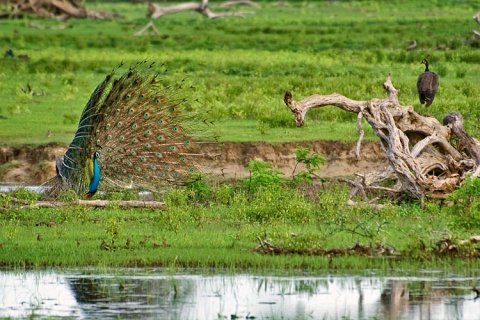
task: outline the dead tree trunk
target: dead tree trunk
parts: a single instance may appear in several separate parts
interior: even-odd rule
[[[196,11],[210,19],[213,19],[227,17],[243,17],[248,14],[252,14],[254,12],[229,12],[215,13],[210,10],[208,4],[208,0],[201,0],[201,2],[197,3],[192,2],[188,3],[184,3],[176,5],[170,6],[165,6],[153,3],[149,3],[147,18],[155,19],[168,14],[172,14],[185,11]]]
[[[473,18],[480,26],[480,12],[477,12],[473,17]],[[477,30],[472,30],[473,34],[474,34],[475,38],[480,39],[480,32],[476,31]]]
[[[360,175],[361,182],[365,189],[386,190],[397,197],[406,197],[423,200],[425,196],[443,199],[454,190],[470,174],[476,177],[480,174],[480,143],[463,130],[463,119],[459,113],[452,113],[446,116],[443,125],[435,118],[422,116],[416,113],[412,106],[401,106],[398,101],[398,93],[388,76],[386,81],[383,85],[388,94],[386,99],[373,99],[369,101],[354,101],[336,93],[329,95],[313,95],[297,102],[289,91],[285,92],[284,101],[294,115],[296,126],[302,126],[305,120],[305,116],[309,109],[332,105],[347,111],[359,114],[359,119],[363,118],[371,125],[385,152],[390,165],[391,170]],[[379,187],[382,181],[392,178],[397,182],[394,188],[383,188]],[[450,142],[453,134],[459,139],[455,147]],[[361,136],[357,145],[360,146]]]
[[[118,14],[101,11],[91,10],[81,7],[78,3],[73,0],[6,0],[1,3],[4,5],[3,11],[0,11],[0,18],[18,18],[22,17],[26,14],[35,14],[40,17],[45,18],[54,18],[58,20],[65,20],[71,18],[82,18],[109,19],[122,18],[122,16]]]

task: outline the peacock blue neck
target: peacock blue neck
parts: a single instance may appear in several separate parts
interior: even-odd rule
[[[100,180],[101,176],[100,174],[100,170],[96,156],[94,156],[90,163],[90,165],[88,165],[87,172],[87,177],[89,178],[90,182],[89,187],[89,191],[87,195],[92,196],[96,193]]]

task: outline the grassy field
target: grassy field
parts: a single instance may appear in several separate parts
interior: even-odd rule
[[[79,117],[92,91],[111,69],[124,62],[126,67],[144,59],[166,63],[165,81],[185,78],[193,87],[192,96],[200,101],[194,107],[207,112],[216,124],[221,141],[262,141],[279,142],[321,139],[352,141],[356,139],[356,115],[329,107],[311,112],[304,127],[294,129],[292,116],[283,102],[284,91],[292,91],[296,100],[312,94],[340,93],[352,99],[365,100],[385,96],[382,84],[389,73],[400,94],[400,102],[421,111],[416,92],[416,80],[424,68],[420,61],[430,54],[431,69],[440,75],[440,88],[429,113],[441,120],[448,112],[457,111],[464,115],[466,129],[478,137],[480,67],[479,42],[472,37],[471,30],[478,28],[472,17],[478,9],[476,1],[333,1],[291,2],[288,7],[277,6],[272,2],[262,2],[260,7],[246,9],[256,13],[245,17],[210,20],[192,11],[163,17],[154,21],[161,34],[135,37],[134,33],[148,23],[146,4],[114,3],[88,3],[89,8],[123,13],[126,19],[106,21],[77,19],[61,22],[30,17],[2,22],[0,47],[30,56],[28,61],[17,58],[0,58],[0,145],[41,144],[51,142],[70,143],[76,128]],[[346,206],[349,189],[323,181],[296,183],[279,179],[271,172],[263,172],[265,181],[197,185],[165,195],[167,210],[126,210],[113,206],[106,209],[79,207],[55,209],[21,208],[12,202],[12,196],[33,201],[36,196],[23,191],[13,194],[0,194],[0,264],[6,266],[143,266],[206,267],[280,269],[339,269],[423,267],[445,267],[478,268],[478,249],[472,243],[460,244],[460,240],[475,234],[480,224],[477,195],[480,187],[476,182],[455,192],[452,199],[444,203],[430,202],[422,210],[417,202],[385,203],[383,208],[373,209],[369,206]],[[381,244],[393,254],[380,254],[374,250],[365,255],[314,255],[311,251],[352,248],[356,243],[373,248]],[[264,255],[254,250],[265,233],[277,248],[296,250],[301,254]],[[446,238],[459,247],[456,251],[439,253],[436,242]],[[30,22],[53,28],[43,30],[28,27]],[[419,44],[416,51],[405,50],[414,39]],[[367,139],[374,140],[373,131],[367,128]],[[211,2],[213,11],[221,10],[216,2]]]
[[[478,136],[478,112],[475,103],[479,98],[479,68],[478,41],[473,39],[471,30],[478,27],[472,17],[477,9],[474,2],[462,1],[423,3],[416,1],[378,1],[336,2],[319,1],[315,2],[293,2],[287,7],[276,6],[271,2],[262,2],[260,8],[247,8],[255,13],[246,17],[209,20],[194,11],[165,16],[154,21],[161,34],[135,37],[134,33],[146,24],[146,4],[114,3],[89,3],[89,8],[119,12],[125,15],[125,19],[105,21],[77,19],[61,22],[30,17],[4,22],[0,36],[0,48],[12,48],[16,54],[28,54],[30,60],[0,58],[0,89],[3,99],[0,109],[0,142],[4,145],[39,144],[54,141],[68,143],[72,138],[80,113],[93,90],[109,71],[123,61],[126,66],[145,59],[167,63],[166,79],[187,79],[195,88],[192,96],[200,101],[197,108],[208,112],[217,125],[223,141],[249,141],[256,140],[275,141],[323,139],[355,140],[355,115],[330,107],[311,112],[306,128],[295,129],[300,133],[294,135],[292,116],[282,100],[286,90],[291,90],[297,100],[314,93],[325,94],[337,92],[353,99],[364,100],[385,96],[382,86],[387,74],[391,73],[394,85],[400,90],[400,102],[421,111],[416,92],[416,79],[423,70],[422,58],[430,54],[431,69],[440,75],[440,89],[429,113],[440,119],[450,111],[459,111],[464,115],[467,129]],[[64,29],[41,30],[28,27],[29,21],[49,27],[68,26]],[[418,50],[405,50],[414,39],[418,42]],[[36,93],[32,95],[21,91],[29,86]],[[213,11],[222,10],[215,1],[211,3]],[[241,126],[247,134],[239,135],[237,126]],[[375,139],[370,130],[366,139]],[[48,139],[45,135],[48,129],[53,134]],[[332,135],[332,127],[338,128]]]
[[[1,252],[0,265],[12,267],[63,267],[82,266],[135,267],[156,266],[174,268],[220,268],[229,270],[250,269],[259,271],[338,270],[439,268],[453,271],[459,267],[464,272],[478,272],[478,250],[474,243],[459,244],[461,239],[467,239],[480,224],[475,212],[479,201],[464,193],[459,194],[466,201],[450,207],[430,202],[424,210],[414,203],[393,204],[386,202],[383,207],[374,209],[369,206],[348,206],[344,200],[348,191],[345,186],[325,185],[319,189],[305,184],[300,190],[284,184],[272,183],[268,186],[240,184],[224,184],[211,187],[172,191],[163,197],[168,207],[164,210],[142,209],[120,209],[114,204],[104,209],[79,206],[52,209],[20,208],[12,202],[11,195],[0,195],[0,246]],[[266,240],[279,251],[265,255],[259,248],[259,238]],[[37,196],[20,189],[14,196],[31,201]],[[435,243],[449,240],[456,250],[442,250]],[[313,199],[307,195],[309,189],[318,195]],[[117,194],[109,197],[119,199]]]

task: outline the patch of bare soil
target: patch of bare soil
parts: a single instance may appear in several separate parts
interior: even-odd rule
[[[326,163],[317,174],[324,177],[348,176],[357,173],[365,173],[376,170],[381,170],[388,165],[384,152],[378,142],[366,142],[362,144],[360,161],[355,158],[355,144],[335,141],[312,141],[302,142],[273,144],[261,142],[246,142],[238,143],[226,142],[201,149],[212,156],[208,159],[208,165],[211,169],[211,175],[229,178],[241,178],[249,175],[245,168],[251,160],[257,160],[272,163],[275,168],[285,173],[286,177],[291,177],[296,164],[295,157],[295,147],[301,146],[309,149],[313,152],[322,153],[325,157]],[[28,146],[20,147],[6,147],[0,148],[0,165],[1,181],[7,182],[24,183],[34,185],[42,183],[55,175],[55,156],[65,154],[66,146],[52,143],[33,148]],[[296,170],[304,170],[300,165]],[[220,154],[215,158],[213,154]]]

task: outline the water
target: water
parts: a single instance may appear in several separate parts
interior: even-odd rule
[[[373,273],[360,276],[338,275],[310,276],[265,276],[242,274],[231,275],[219,274],[166,274],[164,270],[124,269],[106,271],[102,273],[78,270],[58,271],[0,271],[0,317],[22,318],[31,317],[38,319],[49,317],[83,319],[235,319],[324,319],[445,319],[480,319],[480,303],[471,287],[480,285],[476,278],[446,275],[440,272],[418,274],[414,276],[378,276]]]

